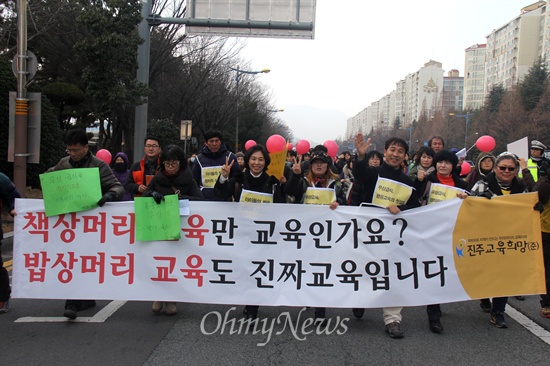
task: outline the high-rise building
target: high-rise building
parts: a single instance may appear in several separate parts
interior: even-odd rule
[[[346,133],[347,138],[353,137],[357,132],[370,133],[372,129],[385,128],[393,128],[398,119],[401,128],[411,128],[413,122],[418,121],[421,114],[425,113],[428,118],[434,115],[435,111],[441,107],[441,97],[443,89],[443,71],[441,62],[431,60],[417,71],[408,75],[402,80],[396,83],[396,89],[380,99],[374,102],[367,108],[348,120],[348,129]]]
[[[486,44],[477,44],[470,47],[465,50],[464,84],[463,97],[463,107],[468,110],[480,108],[484,104],[485,98],[485,70],[486,48]]]
[[[518,83],[541,54],[544,34],[541,34],[541,24],[545,24],[546,16],[546,1],[540,1],[521,9],[520,15],[501,27],[491,32],[487,37],[486,47],[485,88],[485,96],[495,85],[500,84],[505,88],[509,88]]]
[[[459,76],[459,71],[455,69],[449,71],[447,76],[443,77],[442,105],[443,111],[459,111],[463,109],[463,98],[464,78]]]

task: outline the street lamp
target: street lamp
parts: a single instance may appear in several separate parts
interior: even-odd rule
[[[449,116],[454,117],[461,117],[465,118],[465,132],[464,145],[466,149],[467,147],[468,130],[469,118],[470,116],[474,114],[472,113],[462,114],[460,115],[452,113],[449,113]]]
[[[236,126],[235,149],[237,153],[239,145],[238,140],[239,124],[240,104],[240,92],[239,88],[240,80],[242,74],[249,74],[254,75],[264,73],[269,73],[271,69],[263,69],[259,71],[255,71],[241,70],[238,65],[237,68],[229,67],[231,70],[236,72],[236,76],[235,79],[236,83],[237,99],[237,107]]]

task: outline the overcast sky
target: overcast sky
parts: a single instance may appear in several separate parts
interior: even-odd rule
[[[293,131],[295,136],[322,143],[328,139],[334,139],[345,134],[347,119],[395,89],[395,83],[410,73],[415,72],[431,59],[442,63],[445,74],[452,69],[458,69],[463,77],[465,49],[477,43],[485,43],[487,34],[518,16],[522,7],[532,4],[533,0],[340,0],[317,0],[315,40],[259,39],[250,38],[242,56],[251,63],[251,68],[257,70],[269,68],[272,72],[258,76],[258,80],[268,87],[273,96],[273,108],[285,108],[277,116],[284,120]]]

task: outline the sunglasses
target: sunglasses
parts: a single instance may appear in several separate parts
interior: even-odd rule
[[[516,170],[516,167],[509,167],[501,166],[497,166],[500,171],[504,171],[508,170],[508,171],[512,172]]]

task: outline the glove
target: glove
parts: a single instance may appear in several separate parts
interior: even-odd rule
[[[484,197],[488,199],[491,199],[493,195],[492,192],[491,192],[487,190],[488,191],[482,192],[484,193],[480,195],[480,197]]]
[[[536,210],[542,213],[544,210],[544,206],[540,201],[536,203],[534,207],[534,210]]]
[[[152,196],[156,203],[159,204],[166,199],[164,197],[160,192],[157,191],[154,191],[152,194]]]
[[[104,202],[114,201],[116,197],[116,194],[113,192],[106,192],[102,197],[97,203],[99,207],[101,207],[106,203]]]

